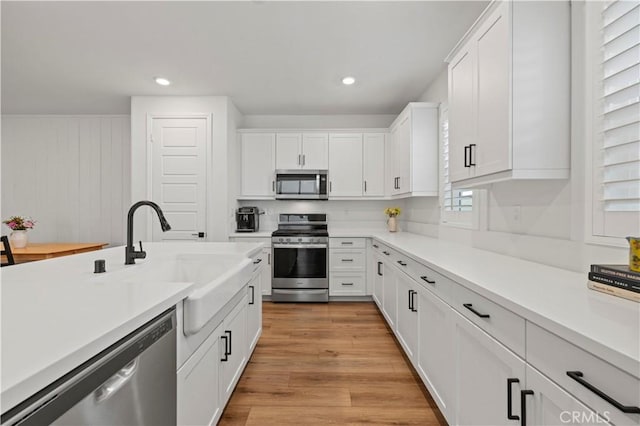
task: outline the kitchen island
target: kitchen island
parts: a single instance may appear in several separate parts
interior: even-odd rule
[[[187,280],[176,271],[167,269],[178,256],[188,257],[193,254],[208,256],[212,259],[234,255],[244,260],[243,265],[252,263],[247,257],[262,249],[260,244],[242,243],[146,243],[147,258],[133,265],[124,265],[124,247],[115,247],[100,251],[12,266],[2,270],[2,387],[0,399],[4,413],[170,308],[179,304],[197,290],[201,292],[203,283],[198,284],[197,277]],[[105,259],[106,273],[94,274],[94,262],[98,259]]]

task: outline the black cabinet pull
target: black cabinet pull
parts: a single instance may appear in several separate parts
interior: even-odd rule
[[[566,373],[568,376],[582,385],[624,413],[640,414],[640,407],[632,406],[625,406],[620,403],[591,384],[583,379],[584,374],[580,371],[567,371]]]
[[[354,244],[353,241],[343,241],[342,240],[341,245],[352,245]]]
[[[490,315],[488,314],[483,314],[479,312],[474,309],[472,304],[470,303],[466,303],[462,305],[479,317],[484,318],[490,318]]]
[[[526,396],[529,395],[533,395],[535,391],[531,390],[522,390],[521,393],[521,426],[526,426]]]
[[[473,159],[473,147],[476,147],[476,144],[470,144],[469,147],[469,166],[476,166],[476,164],[474,160]]]
[[[220,337],[222,338],[220,339],[224,339],[225,343],[224,342],[225,346],[223,358],[221,358],[222,363],[223,362],[227,362],[228,360],[227,346],[228,346],[227,340],[227,336],[225,335]]]
[[[430,284],[435,284],[435,281],[429,280],[427,276],[421,276],[420,278]]]
[[[373,244],[371,245],[375,248],[379,248],[379,246],[375,244]]]
[[[232,331],[228,330],[225,330],[225,334],[228,334],[228,351],[227,355],[231,355],[232,353]]]
[[[383,255],[384,254],[388,256],[390,255],[390,253],[386,251],[383,251]]]
[[[403,262],[400,260],[399,260],[396,262],[402,266],[407,266],[407,263]]]
[[[352,286],[355,284],[352,282],[342,282],[341,285],[344,286]]]
[[[254,264],[259,264],[262,260],[262,258],[260,258],[256,259],[253,263]]]
[[[351,259],[341,259],[342,262],[352,262],[355,260]]]
[[[251,291],[251,301],[250,299],[249,305],[253,305],[255,302],[255,287],[253,286],[249,286],[249,287]]]
[[[519,379],[515,378],[507,378],[507,418],[510,420],[520,420],[520,417],[512,414],[512,384],[517,383],[519,383]]]
[[[412,290],[408,290],[408,309],[412,311],[413,311],[412,300]]]
[[[365,179],[364,184],[364,191],[366,194],[367,190],[367,182]]]
[[[411,297],[411,305],[410,310],[413,312],[417,312],[417,309],[415,305],[415,301],[414,296],[417,295],[417,292],[413,290],[409,290],[411,291],[410,299]]]
[[[384,275],[381,272],[381,268],[382,262],[377,262],[377,274],[380,276]]]
[[[470,146],[465,146],[464,149],[464,166],[465,168],[469,168],[470,166],[468,159],[468,154],[470,150]]]
[[[268,253],[268,263],[270,266],[271,262],[271,253]]]
[[[275,192],[275,181],[272,181],[272,192]]]

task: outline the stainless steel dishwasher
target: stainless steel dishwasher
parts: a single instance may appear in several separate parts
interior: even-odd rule
[[[176,321],[175,310],[171,309],[162,314],[17,406],[2,414],[2,425],[104,425],[114,426],[119,425],[176,425]]]

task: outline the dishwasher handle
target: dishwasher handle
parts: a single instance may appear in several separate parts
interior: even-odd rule
[[[139,362],[139,356],[133,360],[121,369],[97,389],[94,392],[95,403],[99,404],[105,401],[118,392],[127,383],[131,380],[137,371]]]

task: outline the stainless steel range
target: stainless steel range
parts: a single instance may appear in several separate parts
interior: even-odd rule
[[[328,302],[329,296],[328,263],[328,235],[326,214],[279,214],[279,220],[278,229],[272,233],[272,257],[273,261],[272,274],[272,301],[277,302]]]

